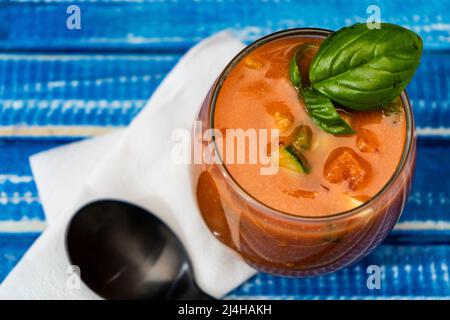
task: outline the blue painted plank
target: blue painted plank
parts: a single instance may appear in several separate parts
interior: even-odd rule
[[[418,144],[416,169],[414,179],[413,188],[403,216],[400,221],[412,221],[416,220],[425,221],[429,220],[450,222],[450,172],[447,170],[442,170],[442,159],[446,158],[450,153],[450,140],[419,139]]]
[[[289,299],[350,299],[373,298],[450,298],[449,266],[450,250],[449,245],[407,245],[392,245],[384,244],[363,260],[355,265],[330,275],[313,278],[284,278],[260,273],[229,294],[227,298],[266,298]],[[20,259],[27,249],[39,235],[34,233],[14,234],[0,233],[0,283]],[[381,290],[369,290],[366,285],[367,277],[367,268],[370,264],[381,267]]]
[[[265,274],[259,274],[251,280],[230,294],[229,298],[246,298],[250,297],[288,299],[333,299],[408,298],[435,298],[450,299],[449,263],[450,257],[450,246],[446,245],[426,246],[414,246],[382,245],[366,258],[353,266],[327,276],[312,278],[287,278],[277,277]],[[378,265],[381,269],[381,290],[369,290],[366,285],[367,277],[367,268],[371,265]]]
[[[0,55],[0,125],[7,125],[19,124],[24,125],[94,125],[98,126],[113,125],[119,126],[128,124],[136,113],[141,109],[147,99],[167,73],[179,59],[179,55],[100,55],[37,55]]]
[[[27,55],[0,55],[0,126],[13,125],[123,126],[128,124],[144,105],[146,100],[152,94],[164,77],[181,57],[177,54],[155,55],[151,54],[105,55]],[[421,65],[408,89],[414,108],[417,127],[422,128],[450,128],[450,52],[425,52]]]
[[[85,54],[81,55],[73,54],[0,54],[0,90],[3,99],[34,99],[41,100],[47,98],[59,99],[110,100],[144,99],[148,98],[149,90],[153,91],[162,79],[179,59],[180,55],[167,54],[163,55],[147,54],[101,54]]]
[[[0,233],[0,284],[7,275],[22,257],[26,251],[32,244],[39,235],[38,233]]]
[[[0,139],[0,155],[1,173],[5,174],[26,175],[31,175],[31,171],[29,165],[28,160],[30,156],[36,153],[59,146],[63,143],[51,140],[44,141],[32,139]],[[66,139],[65,142],[71,142],[75,139]]]
[[[349,24],[367,20],[366,10],[369,5],[376,4],[380,6],[382,20],[410,27],[422,35],[426,48],[450,48],[448,36],[450,17],[447,13],[450,8],[449,1],[437,1],[413,0],[380,1],[366,0],[295,1],[273,0],[251,0],[245,1],[225,0],[131,1],[78,1],[26,0],[19,3],[2,2],[0,13],[0,47],[6,50],[90,50],[94,49],[135,50],[183,51],[205,37],[225,28],[234,28],[243,40],[250,41],[276,30],[297,27],[321,27],[335,30]],[[79,4],[82,14],[82,30],[67,30],[66,25],[66,9],[69,4]]]
[[[0,173],[0,221],[17,221],[35,219],[42,221],[46,219],[42,208],[36,186],[34,182],[29,164],[29,157],[34,154],[39,152],[59,146],[63,143],[56,141],[49,140],[43,143],[42,141],[33,139],[29,140],[13,140],[4,138],[0,140],[0,162],[1,166]],[[76,141],[73,139],[66,139],[65,142]]]

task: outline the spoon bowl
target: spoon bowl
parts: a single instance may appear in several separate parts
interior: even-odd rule
[[[81,279],[89,288],[102,297],[108,299],[208,299],[209,297],[199,289],[195,282],[189,257],[184,247],[177,236],[158,218],[146,210],[125,202],[113,200],[101,200],[89,204],[80,209],[74,216],[70,222],[66,234],[66,247],[71,263],[79,267]]]

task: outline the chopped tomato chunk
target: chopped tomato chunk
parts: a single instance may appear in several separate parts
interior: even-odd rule
[[[369,112],[358,112],[354,114],[353,121],[353,127],[357,130],[367,125],[376,124],[380,124],[382,120],[383,116],[382,117],[382,112],[378,111],[373,111]]]
[[[277,128],[283,131],[288,130],[293,125],[294,121],[294,117],[288,106],[285,102],[281,101],[274,101],[270,103],[266,106],[267,112],[274,118]]]
[[[250,57],[246,57],[244,60],[244,62],[245,66],[251,69],[259,69],[263,67],[263,63],[259,60]]]
[[[358,149],[362,152],[378,152],[379,150],[379,143],[378,139],[376,135],[373,131],[366,129],[359,129],[357,133],[356,142]]]
[[[294,118],[292,114],[290,113],[286,114],[278,112],[275,112],[274,117],[275,121],[277,125],[277,128],[281,130],[282,131],[284,131],[291,127],[294,121]]]
[[[318,194],[318,192],[314,191],[310,191],[298,189],[297,190],[289,191],[283,191],[286,193],[290,195],[291,196],[298,198],[314,199]]]
[[[329,155],[324,167],[324,175],[326,179],[332,183],[338,183],[344,181],[348,181],[349,188],[353,191],[365,186],[371,177],[371,166],[369,162],[357,154],[353,149],[346,147],[342,147],[334,150]]]

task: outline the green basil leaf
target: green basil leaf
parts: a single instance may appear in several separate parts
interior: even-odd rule
[[[336,110],[331,100],[327,97],[318,92],[317,92],[310,88],[304,87],[301,91],[305,102],[306,108],[314,123],[322,129],[327,132],[335,135],[350,134],[354,133],[353,129],[349,126]]]
[[[292,85],[298,89],[299,89],[304,85],[301,74],[300,69],[301,68],[300,64],[303,60],[306,54],[308,54],[308,50],[314,49],[317,50],[318,46],[311,44],[302,44],[295,51],[290,63],[289,68],[290,74],[290,78]]]
[[[330,35],[322,44],[310,67],[309,74],[312,87],[335,102],[351,109],[365,111],[379,109],[400,95],[412,78],[419,64],[423,46],[421,38],[413,32],[405,28],[392,24],[382,23],[380,29],[369,29],[366,24],[358,24],[344,28]]]
[[[291,60],[289,67],[290,75],[290,79],[293,86],[300,89],[302,81],[301,76],[297,63],[297,58],[296,58],[298,50],[296,50]]]

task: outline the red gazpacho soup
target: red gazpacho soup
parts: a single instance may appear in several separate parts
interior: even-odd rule
[[[301,174],[282,167],[275,175],[264,175],[260,174],[262,164],[225,164],[231,175],[246,192],[266,205],[280,211],[303,216],[320,216],[334,214],[352,209],[369,199],[379,192],[392,176],[398,165],[404,149],[406,128],[404,110],[402,106],[393,114],[387,115],[385,111],[361,112],[342,111],[343,118],[355,129],[356,134],[345,136],[335,136],[325,132],[314,124],[296,90],[290,82],[288,70],[291,58],[298,45],[306,43],[319,44],[319,40],[297,37],[274,40],[257,48],[247,56],[229,73],[218,95],[214,116],[214,126],[219,129],[271,129],[275,128],[280,130],[280,143],[288,145],[295,139],[295,133],[304,126],[310,133],[310,148],[304,149],[303,154],[307,161],[308,174]],[[307,71],[308,64],[308,56],[303,62]],[[312,49],[310,58],[314,57]]]
[[[322,30],[312,35],[305,31],[291,32],[280,34],[250,50],[222,76],[220,86],[215,86],[214,106],[211,92],[200,111],[199,119],[210,123],[211,127],[225,133],[230,129],[279,129],[278,147],[273,148],[269,139],[260,145],[265,145],[268,157],[277,157],[279,168],[274,174],[261,175],[262,163],[227,163],[225,156],[223,164],[198,164],[193,166],[193,182],[200,211],[207,225],[219,239],[242,255],[246,261],[259,269],[278,274],[299,276],[321,274],[333,271],[351,263],[368,252],[384,238],[398,219],[410,187],[410,178],[414,165],[414,141],[407,141],[413,138],[410,110],[405,106],[406,96],[395,99],[385,108],[372,111],[357,111],[335,105],[341,118],[353,129],[354,133],[337,135],[326,132],[315,123],[309,113],[304,100],[292,83],[288,67],[299,45],[310,44],[300,63],[300,77],[307,83],[309,66],[324,38]],[[227,134],[222,137],[226,146]],[[246,150],[246,159],[250,151]]]

